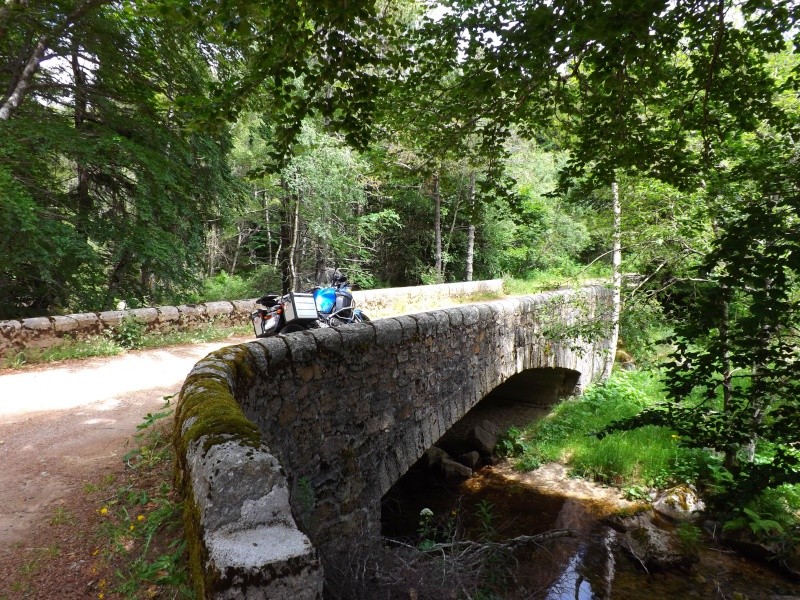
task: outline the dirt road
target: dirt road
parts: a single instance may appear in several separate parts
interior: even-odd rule
[[[137,352],[115,357],[92,359],[31,368],[20,371],[0,371],[0,554],[14,552],[33,530],[49,520],[60,506],[81,497],[83,486],[99,473],[119,464],[145,415],[164,407],[164,397],[176,393],[192,366],[209,352],[229,344],[245,342],[248,338],[236,338],[225,342]]]

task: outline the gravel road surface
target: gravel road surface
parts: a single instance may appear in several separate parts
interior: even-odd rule
[[[13,551],[35,527],[48,520],[59,505],[68,504],[83,493],[83,486],[105,467],[117,464],[129,449],[137,426],[149,412],[156,412],[164,406],[164,397],[177,393],[184,379],[195,363],[210,352],[226,345],[245,342],[249,338],[235,338],[224,342],[127,353],[121,356],[100,358],[38,366],[15,371],[0,371],[0,553]]]

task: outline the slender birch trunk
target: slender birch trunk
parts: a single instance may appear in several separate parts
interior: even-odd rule
[[[470,172],[469,202],[470,206],[466,258],[466,281],[472,281],[473,275],[474,253],[475,229],[472,214],[474,212],[475,198],[475,171]]]
[[[614,364],[619,334],[619,325],[621,310],[621,208],[619,196],[618,184],[615,180],[612,184],[613,237],[612,262],[612,288],[613,292],[612,305],[612,329],[609,342],[609,348],[604,367],[604,378],[608,378],[611,374]]]
[[[441,214],[441,199],[440,190],[439,171],[437,166],[433,181],[433,191],[435,207],[435,217],[434,221],[435,237],[435,272],[438,283],[442,281],[443,274],[442,265],[442,249]]]

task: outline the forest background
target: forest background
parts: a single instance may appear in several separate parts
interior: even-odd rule
[[[342,268],[362,288],[503,276],[526,279],[547,269],[567,278],[612,267],[617,290],[622,270],[638,276],[626,290],[620,322],[623,342],[645,362],[661,333],[670,332],[665,401],[602,432],[654,424],[671,428],[682,444],[714,453],[721,461],[709,490],[719,511],[744,504],[765,490],[800,482],[800,359],[798,345],[800,246],[800,182],[797,26],[800,8],[794,0],[742,0],[561,2],[493,0],[301,2],[173,0],[3,0],[0,14],[0,319],[107,309],[124,300],[129,307],[254,296],[273,290],[310,287],[326,267]]]

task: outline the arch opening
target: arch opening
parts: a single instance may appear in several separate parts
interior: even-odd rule
[[[455,506],[465,494],[469,493],[469,486],[464,484],[472,473],[495,462],[493,452],[498,436],[512,426],[521,428],[546,416],[557,402],[579,392],[580,372],[563,368],[534,368],[515,375],[496,387],[462,417],[405,473],[381,499],[381,531],[384,536],[411,540],[417,533],[420,508],[430,505],[446,511],[448,504]]]

